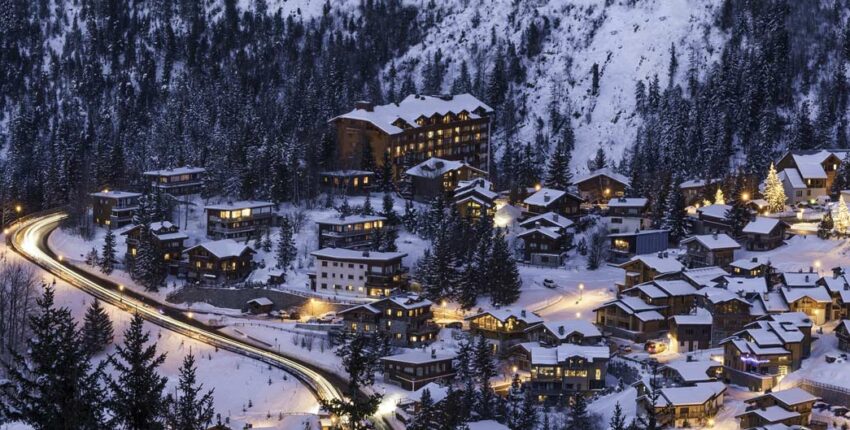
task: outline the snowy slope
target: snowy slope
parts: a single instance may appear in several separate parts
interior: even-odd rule
[[[662,0],[601,2],[597,0],[532,0],[517,2],[510,0],[468,0],[453,2],[438,2],[439,17],[423,41],[396,60],[399,70],[414,70],[413,77],[420,77],[425,63],[439,47],[449,63],[442,89],[449,90],[462,60],[467,60],[472,76],[479,67],[488,72],[492,65],[491,32],[504,41],[511,40],[520,50],[523,32],[532,19],[539,24],[547,17],[553,30],[543,42],[542,53],[533,59],[524,59],[528,78],[519,86],[531,113],[524,122],[520,137],[530,141],[534,136],[534,124],[537,117],[548,119],[547,108],[552,97],[568,100],[579,117],[572,120],[578,139],[572,162],[579,170],[586,169],[585,163],[601,144],[614,159],[619,159],[626,147],[632,143],[638,125],[633,117],[635,81],[657,75],[666,86],[670,44],[675,42],[679,65],[676,80],[683,83],[692,50],[699,63],[710,64],[720,52],[716,49],[725,39],[713,24],[714,15],[721,2],[715,0]],[[591,68],[594,63],[599,65],[601,75],[599,95],[591,95]],[[426,11],[428,0],[409,0]],[[471,23],[476,14],[480,14],[480,26],[473,28]]]

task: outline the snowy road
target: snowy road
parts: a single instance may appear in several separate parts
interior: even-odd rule
[[[327,375],[299,361],[284,356],[278,353],[251,345],[215,331],[194,320],[191,313],[159,303],[154,303],[155,309],[151,307],[150,300],[141,298],[129,290],[125,291],[113,283],[79,272],[64,264],[61,256],[54,255],[46,245],[47,238],[66,214],[62,213],[56,213],[36,217],[23,221],[17,226],[17,230],[9,236],[9,245],[17,252],[41,267],[72,285],[104,301],[128,311],[136,312],[148,321],[205,343],[238,353],[286,370],[303,382],[314,392],[317,397],[324,400],[341,399],[343,394],[336,388],[340,381],[332,383]]]

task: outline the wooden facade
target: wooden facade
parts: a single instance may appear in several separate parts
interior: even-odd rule
[[[104,190],[104,191],[90,194],[91,198],[93,211],[93,220],[95,224],[103,226],[110,226],[113,228],[118,228],[132,223],[135,213],[139,207],[139,201],[140,193]]]
[[[226,239],[250,237],[258,237],[274,225],[276,216],[273,202],[255,201],[240,201],[228,203],[206,206],[205,209],[207,221],[207,237],[214,239]]]
[[[470,330],[474,333],[484,337],[492,342],[497,352],[504,352],[512,345],[524,341],[526,337],[525,332],[529,327],[543,323],[542,319],[534,313],[524,310],[498,309],[473,315],[465,318],[469,323]]]
[[[359,195],[366,194],[374,187],[374,173],[369,171],[357,170],[339,170],[322,172],[319,175],[320,186],[323,191],[335,194],[348,195]]]
[[[371,215],[355,215],[341,218],[336,217],[316,222],[318,233],[318,248],[339,248],[355,250],[365,250],[377,248],[376,239],[390,227],[386,225],[386,217]]]
[[[409,391],[415,391],[432,382],[452,378],[456,372],[452,364],[457,354],[433,350],[429,351],[417,350],[381,358],[380,361],[382,365],[384,378],[389,382],[394,383]]]
[[[238,243],[230,238],[216,241],[203,243],[187,249],[183,252],[188,255],[187,278],[193,281],[206,283],[238,281],[244,279],[253,269],[252,259],[255,251],[246,245]]]
[[[433,322],[432,303],[425,299],[414,296],[395,296],[376,301],[372,303],[353,307],[340,312],[346,331],[353,333],[370,333],[377,332],[386,333],[392,345],[413,348],[429,344],[436,340],[440,328]]]
[[[536,347],[531,349],[530,370],[530,378],[525,385],[539,401],[558,404],[563,404],[571,397],[579,395],[586,395],[605,389],[605,378],[607,374],[607,366],[610,356],[610,349],[606,346],[589,346],[570,344],[564,344],[551,348]]]
[[[574,182],[578,189],[580,196],[588,203],[597,205],[606,203],[608,200],[625,196],[625,191],[629,184],[629,180],[624,176],[619,174],[608,168],[604,168],[576,178]]]
[[[184,241],[189,238],[186,234],[179,232],[179,227],[167,221],[152,223],[149,231],[151,243],[158,258],[166,262],[169,268],[170,274],[177,274],[184,249]],[[143,229],[141,225],[137,225],[122,233],[126,238],[126,252],[125,257],[128,261],[132,261],[136,256],[141,242]]]
[[[486,172],[465,163],[437,158],[429,158],[429,159],[407,170],[406,175],[409,180],[409,186],[403,196],[418,202],[429,202],[440,196],[448,201],[452,200],[454,191],[460,184],[478,178],[486,178]]]
[[[158,190],[173,196],[183,196],[201,193],[206,169],[198,167],[180,167],[180,168],[157,170],[144,172],[143,174],[148,181],[151,189]]]

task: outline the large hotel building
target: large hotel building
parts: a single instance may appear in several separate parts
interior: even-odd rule
[[[474,167],[489,172],[489,145],[490,119],[493,109],[470,94],[434,96],[410,95],[401,102],[377,106],[367,102],[357,102],[354,110],[331,119],[337,129],[338,155],[336,169],[361,169],[363,146],[367,141],[371,146],[376,165],[382,167],[386,150],[394,166],[393,171],[397,180],[406,163],[410,167],[432,157],[465,162]]]

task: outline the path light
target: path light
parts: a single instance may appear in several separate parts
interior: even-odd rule
[[[514,374],[517,374],[518,369],[516,365],[514,365],[513,367],[512,365],[512,370]]]
[[[15,206],[15,210],[18,214],[19,213],[22,211],[22,206],[19,204]]]
[[[581,316],[581,312],[576,312],[576,318],[580,318]]]
[[[580,299],[578,300],[582,300],[583,299],[583,295],[584,285],[585,284],[581,283],[579,285],[580,295]]]

